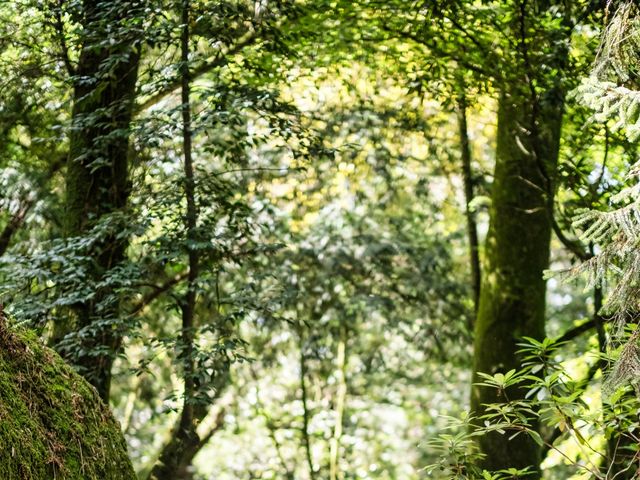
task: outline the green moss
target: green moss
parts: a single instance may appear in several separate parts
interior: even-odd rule
[[[124,480],[136,478],[126,451],[126,445],[118,424],[93,387],[71,369],[56,353],[42,345],[38,338],[28,331],[10,328],[0,316],[0,478],[4,480],[57,479],[77,479]]]

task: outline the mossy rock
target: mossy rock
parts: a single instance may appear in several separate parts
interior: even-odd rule
[[[0,480],[69,480],[74,479],[127,480],[136,478],[126,448],[126,444],[118,423],[92,386],[76,373],[52,350],[42,345],[36,335],[23,329],[10,327],[0,315]]]

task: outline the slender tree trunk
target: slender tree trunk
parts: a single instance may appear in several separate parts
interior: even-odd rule
[[[507,398],[493,389],[475,385],[480,379],[476,372],[492,374],[521,368],[518,344],[524,336],[542,340],[545,333],[545,302],[546,286],[542,273],[548,268],[553,217],[554,179],[556,174],[564,100],[560,74],[548,79],[531,66],[531,49],[541,49],[539,43],[526,38],[527,26],[526,7],[524,2],[514,27],[519,33],[517,54],[520,62],[519,74],[508,78],[502,84],[499,98],[496,158],[489,229],[485,245],[486,262],[475,329],[471,407],[476,417],[486,413],[485,404],[506,402]],[[480,452],[485,455],[481,465],[489,470],[528,467],[535,473],[527,478],[539,478],[540,447],[526,435],[519,435],[510,440],[510,435],[497,433],[482,435],[478,440]],[[562,41],[570,34],[559,29],[544,32],[554,55],[547,59],[561,72],[566,65],[567,53]],[[526,389],[515,388],[506,392],[510,401],[522,399]],[[538,8],[546,8],[547,2],[539,2]]]
[[[203,433],[200,428],[206,421],[213,404],[219,400],[231,381],[230,368],[230,362],[225,358],[222,364],[219,364],[214,377],[212,387],[215,394],[206,401],[199,401],[192,404],[192,422],[194,427],[190,432],[183,429],[184,415],[184,408],[172,429],[168,441],[163,445],[157,458],[146,478],[150,480],[189,480],[193,477],[192,464],[195,457],[207,444],[211,439],[224,425],[224,408],[222,408],[212,427]]]
[[[469,246],[469,254],[472,288],[473,292],[474,308],[477,313],[481,288],[481,269],[479,253],[479,244],[475,214],[471,209],[470,205],[474,197],[474,184],[471,163],[471,151],[468,132],[467,111],[467,101],[464,92],[458,96],[457,109],[459,135],[461,152],[462,168],[462,174],[464,187],[465,201],[465,213],[467,224],[467,231]]]
[[[305,352],[305,347],[304,334],[301,327],[298,333],[299,337],[300,351],[299,363],[300,371],[300,382],[301,396],[303,411],[302,439],[305,452],[305,456],[308,468],[308,472],[310,480],[315,480],[316,474],[313,463],[313,459],[311,446],[311,442],[309,430],[310,414],[308,403],[308,395],[306,379],[307,375],[307,360]]]
[[[105,216],[123,210],[126,206],[129,194],[128,164],[129,132],[140,58],[141,27],[135,24],[141,17],[143,2],[127,0],[112,0],[101,2],[83,2],[83,45],[75,71],[72,122],[66,180],[66,235],[71,236],[83,235]],[[60,339],[71,331],[85,331],[80,337],[84,354],[71,359],[84,375],[97,389],[103,400],[108,401],[113,360],[120,347],[123,332],[118,323],[118,302],[110,299],[109,287],[103,287],[93,299],[74,305],[75,322],[55,325],[54,339]],[[92,281],[97,282],[111,269],[125,259],[127,240],[121,236],[118,227],[109,228],[93,246],[89,253],[93,259]],[[114,43],[108,42],[114,31],[119,33]]]
[[[181,357],[183,366],[184,386],[183,404],[179,420],[173,431],[170,442],[165,446],[151,472],[149,478],[153,480],[173,480],[187,478],[189,465],[197,452],[202,447],[196,430],[198,421],[206,415],[207,409],[202,405],[195,406],[197,389],[194,356],[194,344],[195,312],[200,258],[195,246],[197,239],[197,227],[198,215],[195,194],[195,179],[192,154],[192,130],[190,93],[191,87],[191,79],[189,63],[190,43],[190,0],[183,0],[181,14],[181,64],[180,62],[182,112],[184,173],[184,187],[186,203],[185,225],[188,249],[188,262],[189,266],[187,291],[181,305],[182,314],[181,345]]]
[[[183,0],[182,9],[181,63],[180,67],[182,82],[181,96],[182,102],[183,138],[184,171],[185,177],[185,195],[187,207],[185,222],[186,234],[188,241],[188,259],[189,267],[187,293],[182,306],[182,328],[181,337],[184,360],[184,379],[185,387],[183,408],[180,428],[185,431],[195,431],[195,427],[193,415],[193,400],[195,396],[195,372],[193,355],[194,345],[194,322],[197,288],[197,282],[199,274],[199,255],[194,245],[197,240],[197,210],[195,196],[195,181],[192,154],[192,138],[190,88],[189,46],[190,38],[189,24],[190,18],[190,0]]]
[[[340,445],[343,432],[344,413],[346,404],[347,390],[347,376],[346,378],[348,359],[347,351],[348,333],[347,326],[342,325],[340,329],[340,336],[337,348],[336,362],[337,366],[337,384],[335,414],[335,424],[330,446],[330,480],[340,480],[345,477],[340,470]]]

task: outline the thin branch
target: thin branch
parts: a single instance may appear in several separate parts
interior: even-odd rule
[[[160,285],[152,285],[152,291],[145,295],[144,295],[142,299],[135,303],[133,307],[129,310],[129,315],[133,316],[142,312],[149,304],[176,285],[187,278],[188,274],[188,271],[184,271],[177,274]]]
[[[71,77],[75,76],[76,70],[71,61],[69,54],[69,50],[66,39],[64,28],[64,23],[61,15],[63,0],[58,0],[58,8],[54,9],[54,19],[53,26],[56,31],[60,44],[61,52],[61,56],[67,71]]]
[[[610,142],[610,131],[607,124],[604,125],[605,131],[605,143],[604,147],[605,147],[601,171],[597,181],[595,182],[596,192],[600,188],[606,172],[607,164],[609,158]]]
[[[184,185],[184,194],[186,202],[185,227],[187,239],[192,242],[197,242],[197,235],[196,230],[198,218],[198,212],[195,200],[195,177],[192,153],[192,125],[190,96],[191,92],[192,73],[189,64],[189,59],[191,36],[190,28],[191,8],[190,0],[182,0],[181,22],[182,20],[180,79],[181,95],[183,164],[185,180]],[[199,277],[200,259],[200,253],[191,245],[188,251],[188,286],[181,305],[182,317],[181,339],[184,350],[184,364],[183,369],[184,391],[183,406],[180,421],[180,430],[190,437],[195,433],[194,410],[193,399],[196,394],[194,350],[194,341],[195,311],[197,299],[197,289],[196,285]]]
[[[408,32],[395,30],[383,25],[382,29],[392,34],[395,34],[397,38],[405,40],[410,40],[417,44],[427,48],[433,52],[436,55],[441,57],[450,59],[466,69],[484,76],[490,76],[488,72],[481,67],[477,65],[470,63],[467,61],[451,52],[448,52],[436,46],[435,43],[429,43],[424,39]]]
[[[226,412],[225,408],[221,408],[217,415],[214,422],[205,433],[201,436],[197,451],[203,448],[211,439],[216,433],[224,427],[224,421]]]
[[[560,427],[556,427],[545,441],[545,445],[542,449],[541,455],[541,459],[544,459],[551,450],[558,450],[553,445],[557,439],[561,437],[564,432]],[[600,362],[596,362],[590,368],[586,376],[581,380],[579,384],[581,388],[585,388],[588,384],[594,377],[596,373],[600,368]]]
[[[193,81],[217,68],[227,64],[231,56],[239,52],[246,47],[255,43],[259,40],[258,31],[251,29],[234,44],[227,48],[221,50],[213,57],[206,61],[198,67],[191,70],[190,75]],[[160,102],[180,88],[182,83],[182,77],[179,75],[161,89],[146,100],[134,107],[134,116],[136,116]]]
[[[5,254],[9,246],[14,235],[21,227],[23,225],[27,215],[35,203],[34,199],[28,199],[23,202],[15,213],[11,217],[0,234],[0,256]]]
[[[0,234],[0,257],[5,254],[10,245],[13,238],[23,225],[29,212],[38,201],[33,194],[32,196],[23,200],[22,203],[11,217]],[[45,183],[63,167],[66,154],[54,158],[48,169],[38,183]]]
[[[272,442],[278,458],[282,467],[285,472],[285,478],[289,480],[294,480],[294,476],[295,468],[290,468],[282,452],[282,446],[276,435],[276,433],[279,429],[267,412],[265,407],[260,398],[259,376],[252,365],[250,368],[251,375],[256,383],[255,390],[255,396],[256,400],[255,409],[256,413],[264,419],[266,427],[269,433],[269,437]]]
[[[217,172],[212,175],[216,177],[232,173],[247,172],[273,171],[285,173],[299,171],[303,171],[306,169],[303,167],[256,167],[252,168],[243,168],[231,169]]]

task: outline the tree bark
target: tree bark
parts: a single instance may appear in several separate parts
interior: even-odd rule
[[[187,291],[181,307],[182,313],[182,324],[181,339],[183,351],[184,371],[184,400],[180,428],[187,435],[195,432],[195,426],[193,412],[193,403],[196,387],[194,357],[194,327],[197,290],[197,282],[199,274],[199,256],[195,246],[196,241],[197,211],[195,196],[195,181],[192,154],[192,134],[190,92],[191,86],[190,70],[189,66],[190,36],[189,26],[190,16],[190,0],[183,0],[182,7],[181,63],[180,67],[182,82],[181,94],[182,98],[182,108],[184,172],[185,178],[184,182],[185,196],[187,206],[185,220],[189,266]]]
[[[481,381],[476,372],[493,374],[520,368],[517,344],[523,336],[542,339],[545,332],[545,284],[542,272],[548,267],[551,224],[547,195],[553,195],[546,186],[533,150],[534,139],[524,137],[518,126],[529,120],[522,115],[529,106],[515,103],[519,98],[509,92],[502,92],[499,109],[497,155],[490,216],[490,225],[485,247],[487,260],[475,329],[473,373],[473,382]],[[492,470],[513,467],[537,467],[539,463],[539,452],[535,443],[523,434],[508,442],[508,436],[494,433],[481,437],[479,442],[482,453],[486,455],[484,466]],[[548,118],[547,147],[544,162],[548,172],[554,171],[557,159],[561,112],[561,101],[555,118]],[[484,404],[504,401],[492,389],[472,386],[472,409],[478,416],[484,413]],[[524,392],[509,392],[509,399],[519,398]],[[518,143],[524,143],[526,151]]]

